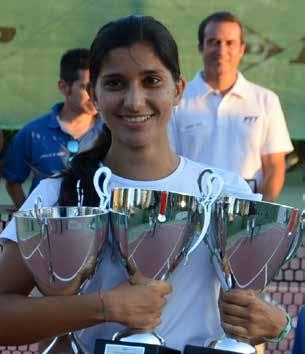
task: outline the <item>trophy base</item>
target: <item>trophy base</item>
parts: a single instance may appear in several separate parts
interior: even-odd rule
[[[207,348],[188,345],[185,347],[184,354],[208,354],[212,353],[217,354],[231,353],[248,354],[255,354],[257,353],[255,347],[254,347],[249,344],[242,342],[236,340],[232,338],[225,338],[217,341],[216,344],[214,348]]]
[[[203,347],[194,346],[190,345],[186,345],[185,349],[184,350],[184,354],[227,354],[225,353],[230,354],[234,353],[234,352],[227,350],[218,349]],[[242,354],[241,352],[240,354]]]
[[[235,353],[246,354],[256,354],[256,348],[247,343],[239,341],[233,338],[228,338],[228,337],[221,340],[218,340],[215,346],[215,349],[227,350]]]
[[[182,353],[178,350],[170,348],[160,345],[148,344],[132,342],[128,342],[108,340],[96,339],[95,345],[94,354],[180,354]]]

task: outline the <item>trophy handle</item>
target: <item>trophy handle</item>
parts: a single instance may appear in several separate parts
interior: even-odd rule
[[[39,218],[40,221],[42,218],[41,210],[43,206],[42,199],[43,198],[39,195],[36,199],[35,202],[34,207],[36,218]]]
[[[40,249],[43,238],[44,232],[45,228],[44,230],[45,225],[43,225],[43,222],[41,212],[42,204],[42,200],[41,196],[38,196],[35,201],[34,206],[34,216],[36,219],[40,228],[40,241],[38,245],[34,248],[30,254],[26,255],[23,252],[22,254],[24,259],[27,260],[31,259],[35,252],[38,251],[43,259],[45,256],[41,250],[42,249]]]
[[[41,196],[38,196],[35,202],[34,207],[36,219],[40,229],[40,240],[39,244],[35,250],[40,248],[42,242],[46,234],[48,251],[49,253],[48,270],[50,274],[50,280],[55,281],[54,271],[53,270],[52,257],[52,253],[49,235],[49,223],[47,218],[42,216],[42,211],[43,205]]]
[[[303,239],[305,228],[305,210],[302,210],[299,221],[300,223],[299,227],[300,229],[297,236],[295,238],[293,243],[290,248],[289,252],[284,261],[283,264],[287,263],[292,259],[293,259],[298,250],[300,245],[301,245]],[[294,231],[293,230],[294,224],[299,211],[300,210],[294,209],[288,227],[288,234]]]
[[[204,217],[203,226],[200,234],[195,244],[191,247],[186,256],[186,262],[187,262],[189,255],[195,250],[205,237],[210,224],[211,218],[211,213],[212,207],[215,202],[221,193],[223,188],[224,182],[222,177],[214,172],[212,169],[208,168],[202,171],[199,176],[197,181],[201,196],[199,201],[199,205],[203,208]],[[203,189],[203,179],[205,175],[207,176],[205,186],[205,192]]]
[[[102,166],[96,171],[94,175],[93,182],[95,189],[97,193],[100,198],[100,203],[99,207],[103,210],[105,211],[108,207],[110,202],[111,195],[109,189],[109,183],[111,176],[111,171],[108,167]],[[100,187],[100,179],[103,174],[104,176],[104,181],[103,179],[102,190]]]
[[[77,205],[78,207],[82,207],[83,205],[83,200],[84,196],[83,194],[84,192],[80,185],[81,180],[78,180],[76,185],[77,193],[77,201],[78,199]]]

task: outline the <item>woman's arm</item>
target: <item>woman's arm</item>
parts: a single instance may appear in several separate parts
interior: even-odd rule
[[[147,329],[152,329],[160,323],[162,309],[166,301],[164,296],[172,290],[167,282],[156,281],[149,285],[132,285],[127,282],[121,284],[108,292],[68,296],[47,296],[39,298],[26,297],[35,285],[34,279],[24,264],[17,245],[13,242],[7,241],[4,246],[4,250],[0,255],[0,308],[1,317],[0,326],[0,343],[4,345],[16,345],[34,342],[46,338],[98,324],[105,321],[122,323],[134,328]]]

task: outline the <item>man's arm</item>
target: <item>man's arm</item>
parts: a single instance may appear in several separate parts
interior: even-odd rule
[[[26,199],[21,183],[9,181],[6,181],[6,189],[13,202],[17,209],[19,209]]]
[[[258,187],[258,192],[263,194],[263,200],[271,202],[275,201],[279,196],[284,184],[285,178],[285,151],[280,153],[275,153],[264,155],[262,157],[263,179]]]
[[[17,208],[21,208],[20,207],[24,202],[26,198],[24,192],[22,188],[22,183],[26,180],[29,175],[31,171],[29,164],[25,161],[31,162],[31,132],[27,128],[23,128],[15,135],[13,139],[9,145],[3,160],[3,167],[2,171],[3,177],[6,181],[6,189],[12,200]]]
[[[2,151],[4,143],[4,139],[2,130],[0,130],[0,153]]]

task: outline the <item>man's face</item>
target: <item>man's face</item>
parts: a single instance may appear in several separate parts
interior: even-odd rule
[[[213,75],[222,76],[235,74],[245,49],[244,45],[241,41],[241,30],[238,24],[234,22],[210,22],[206,28],[203,42],[200,46],[199,49],[202,54],[205,72],[213,73]]]
[[[89,69],[78,70],[78,80],[74,81],[69,87],[67,87],[66,101],[72,111],[78,114],[89,114],[93,115],[98,114],[90,98],[88,93],[89,77]]]

